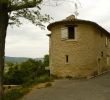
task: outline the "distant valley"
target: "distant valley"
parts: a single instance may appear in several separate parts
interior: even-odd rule
[[[17,63],[21,63],[27,61],[25,60],[32,59],[39,60],[43,61],[43,58],[33,58],[21,57],[13,57],[5,56],[5,62]]]

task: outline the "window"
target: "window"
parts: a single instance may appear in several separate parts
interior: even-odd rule
[[[75,39],[75,30],[74,26],[66,26],[68,27],[61,28],[61,39]]]
[[[75,36],[74,32],[75,34],[74,30],[75,31],[73,26],[69,26],[68,29],[68,39],[74,39],[75,38],[74,34]]]
[[[66,63],[68,63],[68,59],[69,61],[68,56],[68,55],[66,55]]]
[[[103,50],[101,53],[101,57],[103,57]]]

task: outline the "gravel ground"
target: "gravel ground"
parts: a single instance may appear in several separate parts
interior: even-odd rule
[[[47,88],[38,89],[34,89],[29,93],[26,95],[21,99],[19,100],[110,100],[110,72],[109,72],[105,74],[97,77],[95,78],[90,79],[86,80],[87,79],[73,80],[64,79],[60,80],[56,80],[54,81],[52,86]]]

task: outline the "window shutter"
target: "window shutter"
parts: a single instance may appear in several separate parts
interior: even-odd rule
[[[63,27],[65,28],[61,28],[61,39],[68,39],[68,31],[67,27]]]

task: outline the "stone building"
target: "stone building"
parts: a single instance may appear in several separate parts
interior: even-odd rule
[[[76,19],[74,15],[72,15],[66,18],[66,19],[49,24],[47,28],[50,32],[51,30],[51,34],[48,34],[49,38],[50,45],[49,47],[50,63],[49,68],[50,66],[50,73],[54,75],[56,75],[60,77],[65,77],[69,76],[76,77],[87,77],[92,75],[101,74],[101,73],[110,69],[110,36],[109,32],[97,24],[93,22],[85,20]]]

